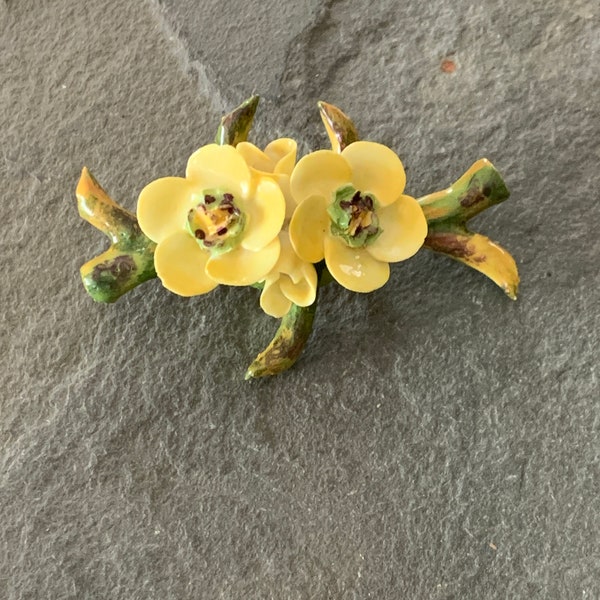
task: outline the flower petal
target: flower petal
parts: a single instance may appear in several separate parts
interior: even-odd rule
[[[236,150],[245,160],[248,166],[262,174],[277,175],[291,175],[296,161],[297,144],[292,138],[280,138],[269,143],[263,152],[253,144],[248,142],[241,142],[236,146]]]
[[[275,163],[272,158],[253,144],[249,142],[239,142],[235,149],[244,159],[247,164],[250,168],[263,173],[273,173],[275,165]]]
[[[428,232],[427,222],[422,209],[417,201],[410,196],[402,195],[397,201],[390,205],[377,211],[379,222],[382,232],[373,243],[367,246],[367,251],[378,260],[388,262],[396,262],[408,259],[420,249]]]
[[[351,182],[351,169],[345,159],[340,155],[330,150],[319,150],[304,157],[299,161],[291,175],[291,193],[298,204],[309,197],[315,195],[325,198],[329,204],[332,200],[333,192],[340,187]]]
[[[327,212],[328,200],[321,196],[311,196],[304,200],[295,210],[290,223],[289,230],[290,241],[299,257],[307,262],[316,263],[322,260],[324,256],[324,239],[330,228],[330,218]]]
[[[274,175],[284,196],[286,205],[285,218],[288,222],[292,217],[297,205],[293,198],[291,193],[290,182],[290,177],[287,175]]]
[[[282,292],[279,286],[279,280],[266,282],[260,297],[260,305],[264,312],[272,317],[279,318],[283,317],[291,308],[291,302]]]
[[[363,248],[350,248],[343,241],[336,237],[329,235],[325,239],[325,258],[328,270],[338,283],[352,291],[359,292],[370,292],[383,286],[389,279],[390,271],[388,263],[379,261],[374,258]]]
[[[156,248],[154,256],[155,269],[164,286],[171,291],[182,296],[192,296],[207,293],[216,287],[217,283],[208,277],[205,271],[205,266],[209,255],[201,249],[195,240],[186,231],[178,231],[160,242]]]
[[[363,141],[359,141],[349,145],[343,150],[341,155],[348,163],[352,170],[352,182],[355,187],[362,192],[370,192],[375,195],[381,206],[387,206],[396,200],[404,190],[406,179],[404,168],[399,158],[392,150],[381,144]]]
[[[256,252],[246,249],[240,246],[226,253],[210,257],[206,265],[206,272],[211,278],[220,283],[235,286],[251,285],[264,279],[277,262],[280,251],[280,242],[276,236],[267,246]]]
[[[244,159],[233,146],[225,145],[210,144],[200,148],[188,160],[186,172],[186,178],[198,183],[196,185],[202,189],[222,189],[233,194],[236,200],[240,197],[245,197],[248,193],[250,185],[250,171]]]
[[[283,194],[276,182],[266,177],[261,177],[256,185],[254,196],[238,203],[240,207],[245,214],[247,219],[241,243],[242,247],[249,250],[257,251],[268,245],[280,232],[285,216],[286,206]]]
[[[301,266],[305,263],[296,254],[290,241],[288,231],[283,231],[279,233],[280,247],[280,254],[277,262],[273,269],[273,273],[283,273],[290,275],[299,271]]]
[[[184,178],[172,177],[166,177],[154,181],[144,187],[139,196],[137,207],[137,217],[140,227],[146,236],[156,243],[160,242],[176,231],[184,228],[188,211],[194,204],[193,194],[194,190],[193,184]]]
[[[297,145],[296,141],[290,138],[280,138],[268,144],[264,152],[274,163],[274,173],[278,174],[291,175],[295,164],[297,152]]]
[[[317,276],[315,268],[311,265],[305,265],[311,268],[304,271],[305,277],[294,283],[291,278],[286,275],[282,276],[279,280],[279,286],[283,294],[296,305],[304,307],[309,306],[314,303],[316,297],[317,283]]]

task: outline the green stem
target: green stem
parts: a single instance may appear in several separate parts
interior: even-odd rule
[[[316,300],[310,307],[300,307],[293,304],[290,310],[283,318],[273,339],[264,351],[260,353],[247,370],[245,378],[249,379],[275,375],[289,369],[298,359],[311,333],[317,304]]]
[[[507,199],[510,194],[500,174],[487,159],[480,159],[469,168],[465,174],[450,187],[445,190],[424,196],[418,200],[429,223],[435,223],[446,221],[463,224],[482,211]]]

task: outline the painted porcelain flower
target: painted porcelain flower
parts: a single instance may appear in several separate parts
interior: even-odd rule
[[[210,144],[199,149],[189,158],[185,178],[169,177],[156,180],[143,189],[138,200],[137,215],[141,229],[157,246],[154,257],[156,271],[164,286],[171,291],[183,296],[191,296],[209,292],[219,283],[237,286],[248,285],[264,279],[278,261],[280,250],[279,233],[285,217],[285,200],[279,187],[273,179],[253,175],[244,158],[233,147]]]
[[[290,219],[294,211],[296,204],[291,195],[290,186],[290,177],[296,161],[297,144],[292,138],[280,138],[268,144],[263,152],[250,142],[240,142],[235,149],[243,156],[253,173],[263,176],[268,176],[276,180],[280,187],[286,200],[286,219]]]
[[[304,261],[297,256],[289,240],[288,232],[282,231],[279,235],[281,250],[279,259],[272,271],[266,277],[260,299],[260,304],[265,313],[277,318],[281,318],[289,311],[293,303],[302,307],[309,306],[315,302],[317,287],[317,274],[315,268],[311,263]]]
[[[370,292],[384,285],[390,277],[389,263],[402,261],[414,255],[422,245],[427,233],[427,223],[421,208],[415,199],[403,194],[406,178],[402,163],[394,152],[381,144],[362,141],[350,144],[340,154],[329,150],[320,150],[306,156],[299,161],[291,175],[291,193],[298,204],[290,224],[290,240],[299,257],[309,262],[316,263],[324,259],[331,274],[342,286],[357,292]]]

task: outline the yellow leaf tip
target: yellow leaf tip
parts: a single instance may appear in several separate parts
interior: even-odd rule
[[[91,187],[94,183],[94,180],[92,176],[87,167],[84,166],[81,173],[77,186],[76,191],[76,195],[84,197],[88,195]]]

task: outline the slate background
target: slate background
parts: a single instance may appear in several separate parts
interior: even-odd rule
[[[599,12],[593,0],[408,2],[229,1],[5,0],[0,2],[0,156],[2,238],[0,452],[0,598],[14,599],[358,598],[600,598],[600,409],[598,380],[600,313],[599,275],[600,41]],[[258,311],[256,290],[219,289],[207,297],[180,299],[152,281],[109,307],[93,303],[80,285],[78,267],[106,247],[102,236],[77,216],[74,191],[81,167],[86,164],[114,197],[132,210],[141,187],[158,176],[182,174],[190,152],[212,138],[219,116],[255,91],[264,96],[253,138],[261,145],[279,134],[296,136],[303,151],[327,145],[314,103],[320,98],[338,105],[354,118],[363,137],[391,145],[406,163],[408,191],[417,196],[448,185],[479,157],[486,156],[502,171],[513,194],[508,202],[479,216],[476,228],[501,241],[517,259],[523,281],[515,304],[483,277],[447,259],[424,252],[394,268],[391,283],[369,296],[352,295],[332,285],[323,293],[314,334],[302,360],[290,373],[267,381],[243,382],[244,367],[270,339],[276,323]],[[445,56],[457,62],[454,74],[440,70]]]

